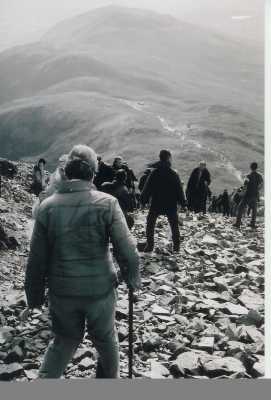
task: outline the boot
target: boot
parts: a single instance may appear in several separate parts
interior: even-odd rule
[[[144,249],[143,252],[145,253],[149,253],[153,252],[154,248],[154,246],[149,246],[151,245],[147,244]]]

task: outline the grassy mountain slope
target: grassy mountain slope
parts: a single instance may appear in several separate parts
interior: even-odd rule
[[[175,165],[185,179],[200,159],[206,159],[213,174],[215,187],[222,188],[238,184],[251,159],[263,160],[263,76],[262,53],[225,38],[170,17],[140,10],[117,7],[105,7],[60,23],[46,34],[40,42],[11,49],[0,54],[0,125],[1,155],[12,159],[45,156],[53,168],[60,154],[69,150],[74,143],[83,142],[91,145],[109,160],[117,153],[126,157],[137,172],[142,172],[147,161],[155,159],[161,147],[169,147],[174,151]]]

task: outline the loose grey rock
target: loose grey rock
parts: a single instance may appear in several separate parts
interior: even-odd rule
[[[122,342],[126,337],[127,339],[128,333],[128,329],[124,326],[120,326],[118,329],[118,333],[119,341]]]
[[[230,379],[262,377],[259,367],[264,356],[264,267],[263,224],[260,218],[257,230],[252,232],[246,225],[245,218],[241,231],[232,228],[233,219],[226,219],[219,215],[207,215],[203,219],[193,215],[184,218],[181,233],[183,240],[179,253],[173,254],[171,240],[168,234],[168,224],[166,218],[161,217],[157,225],[154,251],[149,254],[141,253],[142,289],[134,298],[134,370],[140,378],[170,378],[180,376],[197,379],[220,379],[224,377]],[[6,358],[16,346],[21,346],[19,339],[26,338],[26,354],[22,362],[25,372],[10,379],[32,380],[40,365],[51,336],[50,330],[51,324],[46,305],[41,312],[34,312],[32,317],[22,325],[17,318],[26,305],[25,300],[22,296],[24,281],[24,268],[29,250],[29,242],[33,225],[31,219],[31,207],[34,197],[26,191],[29,186],[27,175],[31,176],[33,166],[19,162],[18,173],[12,181],[4,181],[2,195],[0,202],[5,212],[0,213],[0,224],[7,236],[16,238],[20,246],[13,250],[1,250],[0,283],[0,366],[7,365]],[[118,298],[116,318],[120,342],[120,365],[121,377],[127,378],[128,364],[128,293],[126,285],[122,281],[118,287]],[[97,357],[90,339],[87,334],[83,341],[84,348],[79,350],[65,372],[65,378],[78,378],[92,375]],[[135,224],[132,232],[139,242],[145,241],[146,210],[135,212]],[[226,368],[217,361],[217,371],[205,372],[204,363],[211,362],[215,359],[234,358],[246,369]],[[197,357],[194,368],[178,368],[177,359],[186,353],[192,353]],[[172,370],[173,375],[162,374],[161,370]]]
[[[22,366],[20,364],[16,363],[10,363],[12,364],[7,364],[1,365],[0,363],[0,380],[5,381],[9,381],[20,376],[23,371],[24,371]]]
[[[88,357],[87,357],[80,361],[80,363],[78,365],[79,370],[84,371],[89,369],[93,367],[94,367],[95,363],[95,361]]]
[[[255,343],[262,343],[264,342],[264,338],[263,334],[255,327],[253,326],[249,326],[247,327],[246,328],[247,334],[251,340]]]
[[[217,357],[213,357],[213,359],[208,360],[205,362],[203,362],[203,367],[206,373],[209,377],[215,377],[223,375],[231,375],[236,373],[241,374],[241,375],[246,373],[246,370],[241,361],[235,358],[231,357],[223,357],[225,358]]]
[[[196,341],[195,340],[192,344],[192,347],[195,348],[206,351],[209,353],[212,353],[214,349],[214,337],[210,337],[212,336],[208,337],[203,337]]]
[[[252,290],[246,289],[244,289],[238,299],[243,306],[250,310],[258,310],[264,306],[264,301],[261,295],[251,291]]]
[[[33,369],[31,370],[30,368],[29,370],[25,370],[24,372],[26,376],[29,380],[34,380],[38,378],[38,370]]]
[[[161,339],[159,335],[153,333],[150,337],[146,338],[143,342],[143,350],[146,352],[150,352],[157,349],[161,344]]]
[[[5,361],[7,364],[19,362],[23,361],[25,354],[24,350],[18,345],[17,345],[8,353],[6,358]]]
[[[228,302],[223,305],[223,311],[224,311],[229,314],[243,315],[247,315],[248,313],[248,309],[240,305]]]
[[[254,377],[256,378],[265,376],[265,357],[263,356],[257,356],[258,360],[253,366],[252,370],[253,376]]]
[[[81,348],[77,350],[73,358],[73,362],[75,363],[79,363],[81,361],[85,358],[91,358],[93,356],[93,352],[88,348]]]
[[[170,373],[168,369],[160,363],[154,360],[151,360],[151,370],[144,373],[144,377],[152,379],[164,379],[170,375]]]

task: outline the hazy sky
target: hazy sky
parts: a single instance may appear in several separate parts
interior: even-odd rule
[[[263,42],[263,24],[264,0],[0,0],[0,50],[18,44],[22,44],[31,41],[39,39],[43,33],[59,21],[101,6],[113,4],[141,8],[146,8],[155,10],[162,13],[169,13],[182,20],[190,22],[207,27],[232,37],[247,39],[248,42]]]

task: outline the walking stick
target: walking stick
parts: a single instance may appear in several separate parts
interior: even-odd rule
[[[128,361],[128,378],[131,379],[132,379],[132,375],[133,357],[133,289],[131,288],[129,288],[129,314],[128,318],[129,330],[129,342]]]

